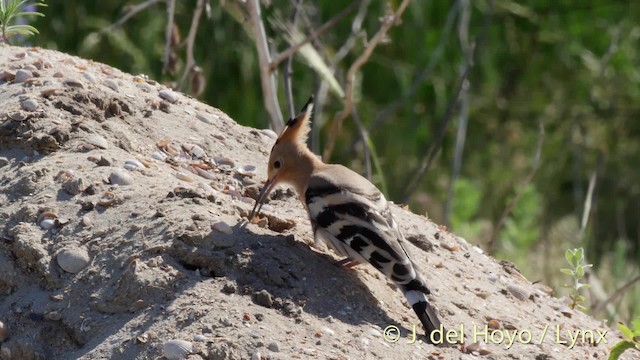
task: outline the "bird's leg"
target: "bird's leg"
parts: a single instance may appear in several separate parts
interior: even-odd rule
[[[339,266],[340,266],[351,269],[360,264],[361,263],[357,261],[347,257],[347,258],[340,260],[335,262],[334,265]]]

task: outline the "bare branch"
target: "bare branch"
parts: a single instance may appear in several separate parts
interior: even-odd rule
[[[337,24],[340,20],[353,11],[362,0],[355,0],[351,5],[332,18],[324,24],[316,31],[312,31],[310,35],[302,41],[290,47],[279,54],[275,55],[273,61],[270,62],[270,70],[272,71],[276,69],[278,65],[293,55],[302,47],[317,38]]]
[[[362,24],[366,16],[371,0],[362,1],[357,13],[352,22],[352,29],[351,33],[341,48],[337,51],[335,56],[332,62],[332,67],[334,70],[338,63],[344,59],[351,50],[356,43],[356,39],[362,34]]]
[[[578,235],[578,241],[580,242],[583,240],[591,209],[592,205],[593,193],[595,188],[597,177],[597,169],[592,172],[590,177],[589,182],[586,199],[585,197],[583,212]]]
[[[449,182],[447,194],[444,207],[444,225],[451,226],[450,221],[451,209],[455,194],[454,189],[455,183],[459,177],[462,164],[462,158],[464,150],[468,120],[469,83],[467,80],[461,88],[460,103],[460,109],[458,119],[458,129],[456,139],[452,169],[452,173]],[[461,71],[468,67],[468,64],[472,62],[473,52],[468,38],[471,13],[470,4],[469,0],[458,0],[461,10],[461,16],[459,20],[458,28],[461,50],[463,54],[463,63],[461,67]]]
[[[169,65],[169,61],[172,43],[171,42],[174,23],[175,9],[175,0],[166,0],[167,4],[167,21],[165,33],[165,47],[163,55],[163,73],[166,73]]]
[[[259,0],[248,0],[246,4],[248,11],[251,23],[258,56],[263,95],[263,99],[265,106],[270,118],[270,123],[274,131],[278,133],[283,129],[284,123],[277,96],[277,79],[272,70],[272,63],[265,30],[260,8]]]
[[[194,11],[190,28],[189,33],[186,40],[186,62],[182,77],[178,83],[177,87],[178,89],[182,88],[184,82],[188,76],[193,70],[196,65],[194,58],[193,50],[194,46],[195,39],[199,25],[200,19],[205,6],[206,0],[198,0],[196,7]]]
[[[121,26],[138,13],[164,0],[148,0],[141,3],[131,6],[128,11],[124,16],[114,23],[107,27],[101,30],[100,33],[104,33],[112,30],[116,28]]]
[[[293,57],[289,56],[286,61],[283,72],[284,80],[285,93],[290,116],[290,118],[294,118],[296,114],[295,113],[295,109],[292,91],[292,85],[291,81]],[[303,0],[295,0],[294,8],[291,15],[291,25],[294,29],[297,26],[298,14]]]
[[[357,127],[363,144],[365,161],[365,170],[366,178],[370,181],[372,180],[371,161],[371,157],[369,144],[370,144],[368,133],[366,129],[361,122],[359,114],[356,108],[354,108],[352,115],[355,123]]]
[[[539,167],[540,163],[542,147],[544,140],[544,135],[545,135],[543,122],[540,119],[539,124],[539,132],[535,151],[532,163],[532,168],[529,174],[523,179],[521,187],[504,210],[501,215],[498,222],[492,231],[492,235],[487,245],[489,253],[494,253],[497,242],[497,238],[500,231],[507,219],[509,215],[515,207],[525,191],[527,186],[533,179]]]
[[[399,21],[403,13],[412,0],[403,0],[394,14],[392,11],[383,17],[382,24],[379,30],[369,42],[364,51],[355,61],[348,70],[346,78],[345,103],[343,110],[337,116],[334,120],[333,126],[323,154],[323,159],[328,160],[333,150],[337,136],[341,130],[344,121],[352,111],[354,104],[353,96],[355,76],[362,66],[366,63],[376,47],[385,39],[388,31],[391,27]]]
[[[633,287],[636,283],[640,282],[640,275],[630,280],[612,294],[605,300],[595,306],[592,311],[592,315],[598,313],[605,309],[607,305],[614,301],[619,297],[620,297],[627,291]]]

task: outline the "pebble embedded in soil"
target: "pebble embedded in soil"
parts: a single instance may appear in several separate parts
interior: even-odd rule
[[[104,82],[105,85],[113,90],[117,92],[119,91],[119,88],[116,82],[112,79],[105,79]]]
[[[63,250],[57,255],[56,259],[59,266],[66,272],[75,274],[79,272],[83,269],[89,264],[90,260],[89,254],[85,248],[68,248]]]
[[[16,71],[14,82],[15,80],[15,83],[21,83],[26,81],[32,78],[33,76],[32,72],[28,70],[20,69]]]
[[[274,341],[275,342],[272,342],[267,345],[267,349],[273,352],[279,352],[279,347],[278,343]]]
[[[34,99],[29,98],[24,100],[21,103],[21,107],[26,111],[32,112],[38,109],[39,103]]]
[[[271,308],[273,304],[273,300],[272,296],[268,291],[264,289],[256,293],[256,303],[259,305],[269,308]]]
[[[127,172],[125,170],[117,169],[116,168],[109,176],[109,180],[111,184],[124,186],[133,184],[134,181],[132,176]]]
[[[229,235],[233,234],[233,230],[230,225],[222,221],[221,221],[214,223],[212,226],[213,229],[225,234]]]
[[[168,101],[171,103],[176,103],[178,99],[178,98],[175,92],[170,90],[164,89],[159,91],[159,96],[163,99]]]

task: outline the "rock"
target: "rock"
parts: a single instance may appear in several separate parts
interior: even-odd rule
[[[96,147],[103,149],[108,149],[109,147],[109,142],[103,137],[95,134],[88,137],[87,140],[88,143]]]
[[[266,290],[261,290],[255,294],[256,298],[256,302],[257,304],[265,307],[270,308],[273,306],[273,299],[271,294]]]
[[[166,89],[164,89],[159,91],[159,95],[162,99],[166,100],[171,103],[176,103],[178,99],[177,95],[174,91]]]
[[[132,176],[126,170],[120,169],[116,169],[110,174],[109,179],[110,183],[114,185],[119,185],[124,186],[133,184],[134,180]]]
[[[67,181],[63,183],[62,188],[68,193],[72,195],[76,195],[82,192],[86,189],[87,186],[83,179],[84,178],[75,178],[77,179],[72,179]]]
[[[21,102],[21,106],[25,111],[29,111],[32,112],[38,109],[39,104],[38,103],[36,100],[29,98],[27,99],[26,99]]]
[[[0,157],[0,168],[1,168],[9,164],[9,160],[5,157]]]
[[[267,349],[273,352],[279,352],[279,347],[278,343],[274,341],[275,342],[272,342],[267,345]]]
[[[75,274],[79,272],[87,266],[90,262],[90,258],[88,252],[85,248],[81,247],[82,248],[67,248],[63,250],[57,255],[56,259],[59,266],[66,272]]]
[[[33,76],[32,72],[28,70],[20,69],[21,70],[17,70],[15,76],[15,80],[14,78],[15,83],[21,83],[33,78]]]
[[[105,79],[104,82],[105,85],[113,90],[117,92],[119,91],[119,88],[115,80],[111,79]]]

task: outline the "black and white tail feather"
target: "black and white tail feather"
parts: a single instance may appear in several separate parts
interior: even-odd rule
[[[304,197],[316,240],[321,239],[339,254],[346,257],[347,262],[353,264],[368,262],[395,283],[402,292],[424,326],[427,339],[431,340],[432,331],[440,329],[441,323],[435,311],[426,299],[430,292],[403,245],[404,238],[392,216],[388,203],[380,191],[367,180],[349,169],[340,165],[330,165],[329,167],[312,175]]]

